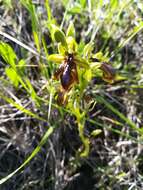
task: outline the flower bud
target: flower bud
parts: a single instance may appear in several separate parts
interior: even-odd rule
[[[53,25],[52,24],[53,33],[52,31],[55,41],[62,44],[63,46],[67,47],[67,45],[65,35],[57,26]]]
[[[102,63],[100,68],[103,72],[103,80],[104,80],[110,83],[113,83],[116,75],[115,69],[110,65],[105,62],[103,63]]]

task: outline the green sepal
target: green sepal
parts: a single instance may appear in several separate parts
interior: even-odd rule
[[[122,76],[118,74],[116,74],[115,77],[115,79],[113,80],[118,81],[127,80],[128,78],[124,76]]]
[[[100,62],[90,62],[90,65],[91,69],[99,69],[100,68],[102,63]]]
[[[89,66],[88,61],[87,61],[83,58],[79,56],[75,56],[75,60],[74,58],[76,65],[77,63],[77,66],[87,69],[89,69]]]
[[[60,62],[64,61],[65,57],[63,55],[57,54],[51,54],[53,55],[49,55],[48,60],[49,61],[53,61],[58,63],[62,63]]]
[[[99,60],[101,62],[108,62],[110,60],[105,56],[104,56],[102,52],[97,52],[97,53],[92,55],[93,60],[94,58]]]
[[[62,45],[60,42],[58,45],[58,50],[59,54],[64,55],[68,54],[67,53],[67,48],[66,48],[63,46]]]
[[[70,36],[66,38],[67,43],[68,47],[68,53],[73,53],[77,51],[77,44],[75,40],[72,36]]]
[[[91,69],[87,69],[84,74],[84,78],[85,78],[87,82],[91,81],[92,77],[92,73]]]

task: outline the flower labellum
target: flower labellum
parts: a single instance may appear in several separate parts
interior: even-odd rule
[[[112,66],[105,62],[103,62],[100,67],[100,68],[103,72],[103,80],[104,80],[110,83],[113,83],[116,75],[116,71],[115,70]]]
[[[79,80],[78,79],[77,67],[75,62],[74,59],[74,54],[68,54],[65,58],[65,59],[62,64],[61,63],[59,67],[54,74],[54,79],[59,80],[60,78],[61,82],[61,85],[62,87],[60,92],[58,92],[58,96],[57,101],[59,105],[64,104],[66,104],[64,103],[68,101],[65,101],[66,93],[68,93],[75,83],[78,83]]]

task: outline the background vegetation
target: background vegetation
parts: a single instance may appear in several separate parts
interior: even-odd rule
[[[143,35],[142,31],[143,25],[143,4],[142,0],[112,0],[108,1],[104,0],[79,0],[73,1],[61,0],[40,0],[0,0],[0,153],[0,190],[67,190],[128,189],[139,190],[143,189],[143,114],[142,110],[143,106]],[[84,78],[80,80],[79,87],[73,88],[69,98],[69,102],[67,106],[59,106],[56,101],[57,91],[61,82],[52,79],[53,74],[59,65],[48,60],[50,54],[57,53],[57,43],[53,40],[51,25],[54,24],[58,26],[66,33],[68,27],[72,21],[75,28],[75,38],[78,44],[78,53],[82,55],[85,45],[89,42],[94,42],[93,54],[102,52],[104,56],[116,70],[120,80],[115,80],[114,84],[110,84],[101,79],[96,69],[92,69],[92,78],[87,71]]]

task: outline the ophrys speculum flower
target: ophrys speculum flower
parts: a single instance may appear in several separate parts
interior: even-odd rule
[[[57,70],[54,74],[54,78],[58,80],[59,79],[61,80],[61,84],[63,89],[67,91],[68,91],[73,87],[71,86],[75,83],[78,83],[78,77],[77,68],[74,58],[74,54],[68,54],[62,64],[60,64],[59,68]]]
[[[60,63],[59,67],[55,72],[53,76],[53,79],[60,80],[61,84],[61,87],[59,91],[58,89],[58,95],[57,100],[58,104],[63,105],[67,103],[67,95],[74,85],[79,83],[79,80],[77,67],[85,68],[85,69],[89,68],[88,61],[87,61],[77,54],[77,44],[75,40],[72,36],[67,36],[66,38],[65,34],[56,27],[53,29],[55,30],[54,35],[55,40],[58,42],[58,48],[59,54],[53,54],[49,56],[49,60],[58,63]]]
[[[85,88],[88,82],[91,80],[92,76],[96,70],[100,70],[100,72],[102,72],[101,76],[104,81],[111,83],[113,83],[116,75],[115,71],[111,65],[108,62],[101,52],[94,54],[92,53],[94,44],[92,43],[87,44],[83,49],[82,55],[78,51],[78,46],[73,36],[71,36],[72,32],[68,29],[68,32],[70,35],[65,35],[57,26],[53,25],[52,26],[52,30],[53,30],[52,34],[55,41],[58,42],[58,54],[55,54],[49,55],[49,61],[53,61],[56,63],[60,63],[59,67],[58,68],[55,72],[53,76],[53,79],[58,80],[60,80],[61,85],[59,90],[57,92],[57,101],[59,105],[64,105],[67,103],[68,95],[72,88],[77,84],[82,88]],[[83,89],[81,90],[83,93]]]

